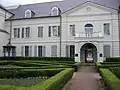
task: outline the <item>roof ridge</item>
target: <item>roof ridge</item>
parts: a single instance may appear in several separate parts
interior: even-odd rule
[[[43,4],[56,2],[64,2],[66,0],[61,0],[59,1],[52,1],[46,2],[34,3],[21,5],[19,6],[26,6],[30,5]]]

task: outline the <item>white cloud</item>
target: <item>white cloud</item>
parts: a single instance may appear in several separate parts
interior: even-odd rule
[[[0,4],[4,5],[5,6],[15,5],[22,4],[22,5],[25,4],[37,3],[44,2],[57,1],[62,1],[60,0],[0,0]]]

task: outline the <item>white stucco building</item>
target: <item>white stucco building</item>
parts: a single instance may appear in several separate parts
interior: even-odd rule
[[[75,61],[78,62],[83,61],[103,62],[103,60],[107,57],[116,57],[120,56],[120,42],[119,13],[119,9],[120,1],[118,0],[93,0],[89,1],[83,0],[65,0],[63,1],[51,2],[34,4],[22,5],[21,5],[14,7],[7,7],[6,9],[1,6],[0,7],[0,41],[0,56],[4,56],[3,46],[8,44],[9,40],[10,40],[12,45],[17,47],[16,48],[16,56],[45,57],[75,57]]]

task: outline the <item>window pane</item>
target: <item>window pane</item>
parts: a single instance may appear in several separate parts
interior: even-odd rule
[[[20,28],[18,28],[17,33],[17,38],[20,38]]]
[[[22,28],[22,38],[24,38],[24,28]]]
[[[75,54],[75,46],[74,45],[70,45],[70,57],[74,58]]]
[[[32,46],[30,46],[30,55],[32,58]]]
[[[75,25],[70,25],[70,32],[71,36],[75,36]]]
[[[48,35],[50,38],[51,36],[51,26],[49,26]]]
[[[41,57],[42,57],[42,46],[38,46],[38,56]]]
[[[58,26],[58,36],[59,38],[61,33],[60,32],[61,28],[62,27]]]
[[[26,37],[30,37],[30,27],[27,27],[26,30]]]
[[[17,28],[14,28],[14,38],[17,38]]]
[[[57,57],[57,46],[55,45],[54,44],[51,48],[51,56],[53,57]]]
[[[58,26],[52,26],[53,34],[53,36],[56,36],[54,37],[58,36],[57,27]]]
[[[25,56],[29,56],[29,46],[25,46]]]
[[[105,23],[104,26],[104,34],[109,35],[110,35],[110,24],[109,23]]]

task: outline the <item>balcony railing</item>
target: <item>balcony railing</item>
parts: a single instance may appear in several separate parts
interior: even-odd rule
[[[87,38],[92,37],[103,37],[104,36],[102,32],[101,31],[99,32],[94,32],[90,33],[89,31],[89,33],[83,32],[77,32],[75,33],[75,37],[89,37]]]

